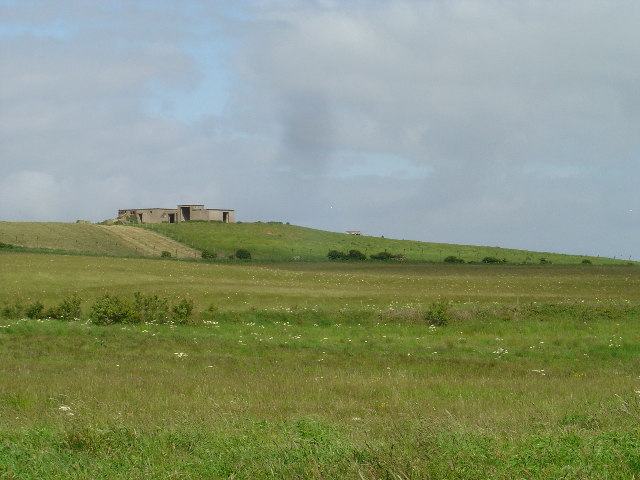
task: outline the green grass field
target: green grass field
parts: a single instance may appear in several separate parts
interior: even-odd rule
[[[595,265],[626,264],[624,260],[518,250],[495,247],[485,247],[400,240],[367,236],[357,236],[277,223],[239,223],[233,224],[194,222],[187,222],[176,224],[149,224],[140,226],[163,234],[199,250],[207,249],[216,252],[222,256],[232,255],[238,248],[247,248],[255,259],[283,261],[326,261],[327,252],[334,249],[346,252],[354,248],[368,255],[375,254],[385,250],[394,254],[402,254],[410,261],[442,262],[446,257],[452,255],[461,258],[467,262],[481,262],[484,257],[493,257],[517,264],[539,264],[541,257],[555,264],[579,264],[583,259],[588,259]]]
[[[638,316],[621,310],[617,316],[585,319],[562,315],[508,320],[487,314],[482,318],[458,318],[444,327],[433,328],[397,317],[382,318],[336,315],[296,322],[295,315],[280,320],[257,315],[217,321],[198,327],[141,326],[99,327],[78,322],[40,321],[8,321],[0,330],[3,375],[0,387],[0,475],[4,478],[570,478],[632,478],[640,473],[638,346]]]
[[[640,270],[632,266],[533,266],[298,262],[220,263],[31,253],[0,251],[0,307],[40,301],[49,306],[73,294],[83,299],[80,321],[22,319],[5,314],[0,324],[0,479],[176,478],[184,479],[253,478],[374,479],[439,478],[599,478],[626,479],[640,476]],[[90,305],[105,292],[129,298],[136,292],[194,300],[196,326],[143,324],[94,326],[89,318]],[[433,326],[425,316],[437,302],[446,303],[446,325]]]
[[[217,263],[168,261],[157,259],[116,258],[0,252],[3,267],[0,271],[0,302],[15,300],[51,302],[76,293],[88,302],[105,293],[129,295],[136,291],[173,297],[190,297],[203,308],[211,304],[222,310],[235,310],[289,308],[335,310],[400,309],[423,308],[431,302],[445,298],[458,304],[498,302],[504,305],[536,301],[552,303],[583,302],[590,304],[640,300],[640,271],[637,267],[561,266],[552,265],[538,266],[407,264],[377,262],[355,263],[302,262],[280,263]]]
[[[540,264],[541,260],[557,265],[575,265],[587,260],[595,266],[637,264],[626,260],[488,247],[423,242],[364,236],[356,236],[278,223],[246,223],[226,224],[214,222],[188,222],[176,224],[152,224],[122,227],[74,223],[0,222],[0,242],[28,249],[106,256],[137,257],[158,257],[164,250],[177,257],[195,260],[200,259],[199,251],[208,250],[216,253],[223,262],[243,247],[250,251],[254,261],[285,262],[310,262],[327,261],[328,250],[337,250],[347,253],[351,250],[358,250],[368,256],[382,252],[403,255],[408,262],[430,262],[441,263],[447,256],[454,256],[471,263],[480,263],[486,257],[492,257],[513,264]],[[162,237],[153,236],[154,231]]]

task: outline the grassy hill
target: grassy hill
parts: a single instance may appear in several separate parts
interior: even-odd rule
[[[489,247],[424,242],[365,236],[357,236],[271,222],[225,224],[214,222],[191,222],[175,224],[152,224],[132,226],[110,226],[76,223],[32,222],[0,222],[0,242],[31,249],[45,249],[57,251],[110,256],[143,256],[158,257],[162,251],[169,251],[174,258],[200,258],[200,252],[205,249],[215,252],[219,258],[224,259],[234,254],[237,249],[244,248],[250,251],[254,260],[275,261],[326,261],[328,250],[348,251],[354,249],[368,255],[386,251],[392,254],[401,254],[409,261],[441,262],[448,256],[458,257],[467,262],[481,262],[486,257],[493,257],[514,264],[539,264],[542,257],[552,264],[563,265],[579,264],[587,258],[595,265],[624,265],[629,263],[623,260]]]
[[[509,263],[526,263],[539,264],[541,257],[554,264],[580,264],[586,257],[594,264],[625,264],[625,261],[602,258],[508,249],[497,247],[487,247],[400,240],[367,236],[357,236],[277,223],[238,223],[232,224],[196,222],[174,224],[148,224],[141,227],[160,233],[199,250],[207,249],[215,252],[222,257],[232,255],[238,248],[247,248],[255,259],[286,261],[298,260],[305,261],[319,261],[326,260],[328,251],[334,249],[346,252],[352,249],[359,250],[368,256],[385,250],[393,254],[402,254],[410,261],[422,261],[439,262],[452,255],[461,258],[466,262],[481,262],[484,257],[494,257],[505,260]]]
[[[147,230],[125,226],[104,226],[85,223],[35,222],[0,222],[0,242],[19,247],[30,249],[38,249],[106,256],[136,257],[143,256],[159,256],[162,251],[169,251],[173,257],[184,258],[200,257],[198,252],[163,235]]]

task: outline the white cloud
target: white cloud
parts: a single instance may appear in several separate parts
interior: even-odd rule
[[[121,207],[172,205],[182,201],[236,208],[242,220],[280,220],[336,230],[354,228],[386,236],[552,250],[640,256],[636,242],[640,227],[621,211],[640,210],[637,188],[640,117],[638,54],[640,3],[624,0],[614,4],[592,0],[557,2],[487,0],[399,1],[252,1],[227,6],[222,2],[112,2],[101,6],[70,0],[50,4],[25,0],[3,8],[0,36],[0,60],[10,75],[0,76],[0,159],[4,173],[2,201],[14,215],[27,219],[104,219]],[[36,206],[32,184],[50,200],[46,206]]]
[[[45,173],[25,170],[12,173],[3,179],[0,185],[0,202],[3,206],[4,220],[18,220],[27,219],[35,221],[50,221],[59,216],[59,212],[63,203],[62,187],[54,177]]]

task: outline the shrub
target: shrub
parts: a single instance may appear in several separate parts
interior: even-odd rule
[[[388,252],[384,251],[382,252],[377,253],[379,254],[374,254],[370,255],[370,258],[374,260],[381,260],[385,261],[394,258],[394,257],[395,256]]]
[[[161,252],[160,256],[163,258],[170,258],[172,257],[171,252],[165,250]]]
[[[389,260],[393,260],[402,261],[406,260],[406,259],[405,255],[401,253],[397,254],[393,254],[389,252],[385,251],[381,252],[378,252],[380,253],[370,255],[370,258],[374,260],[380,260],[384,261]]]
[[[217,257],[217,253],[213,251],[207,249],[203,249],[201,253],[201,257],[204,259],[216,259]]]
[[[581,262],[582,264],[587,265],[591,265],[592,263],[590,259],[583,259]]]
[[[0,249],[11,249],[16,247],[14,245],[2,242],[0,242]]]
[[[542,257],[544,258],[540,258],[539,261],[540,264],[551,264],[552,262],[548,260],[549,259]]]
[[[37,301],[25,307],[25,314],[28,318],[35,319],[39,319],[44,317],[44,306],[41,302]]]
[[[448,309],[447,301],[442,300],[437,302],[431,303],[428,309],[424,313],[423,317],[425,321],[434,326],[444,326],[449,322],[451,318]]]
[[[344,252],[336,250],[330,250],[327,254],[327,258],[330,260],[344,260],[348,258],[348,257]]]
[[[253,257],[251,257],[251,253],[246,249],[238,249],[235,253],[235,258],[243,260],[249,260]]]
[[[500,259],[496,257],[487,256],[482,259],[482,263],[487,264],[501,264],[506,263],[506,259]]]
[[[160,298],[156,295],[144,295],[139,292],[134,292],[134,302],[133,307],[138,321],[153,323],[164,323],[169,320],[169,306],[166,298]]]
[[[190,323],[194,307],[193,301],[186,299],[182,299],[178,304],[173,306],[171,310],[172,316],[172,321],[176,324],[180,325],[184,325]]]
[[[349,260],[353,260],[360,261],[366,260],[366,255],[360,251],[355,249],[351,249],[353,250],[349,250],[349,252],[347,256]]]
[[[105,325],[120,323],[134,323],[139,321],[135,311],[128,300],[115,296],[105,294],[96,301],[92,307],[90,314],[90,319],[94,324]]]
[[[461,264],[466,262],[462,259],[456,256],[452,255],[448,256],[444,259],[445,264],[446,263],[450,263]]]
[[[45,316],[49,318],[70,320],[79,319],[81,315],[81,308],[80,310],[81,301],[80,297],[74,295],[63,299],[61,303],[54,307],[52,307],[47,311]]]

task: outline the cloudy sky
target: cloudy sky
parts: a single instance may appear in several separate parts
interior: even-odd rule
[[[172,207],[180,203],[203,203],[212,208],[235,208],[240,221],[278,221],[335,231],[355,229],[377,236],[640,259],[640,3],[636,0],[386,0],[0,0],[0,219],[44,221],[104,220],[115,216],[119,208]]]

